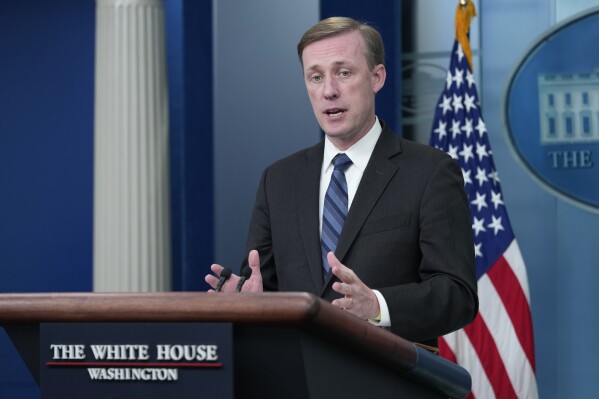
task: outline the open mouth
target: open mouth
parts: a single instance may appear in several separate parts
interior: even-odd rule
[[[344,113],[345,111],[346,110],[334,108],[336,109],[329,109],[324,112],[326,115],[331,117],[338,116]]]

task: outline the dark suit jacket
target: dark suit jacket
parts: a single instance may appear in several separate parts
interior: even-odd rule
[[[399,138],[383,124],[383,131],[376,145],[352,203],[335,253],[339,260],[354,271],[366,285],[381,292],[390,308],[391,331],[409,340],[435,345],[437,337],[462,327],[474,319],[478,307],[471,222],[461,171],[453,159],[439,150]],[[259,250],[264,290],[309,292],[329,300],[340,296],[330,287],[335,279],[323,282],[319,226],[319,185],[324,145],[322,141],[317,145],[300,151],[271,165],[262,175],[251,220],[248,241],[248,250]]]

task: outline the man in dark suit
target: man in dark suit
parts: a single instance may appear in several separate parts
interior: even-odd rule
[[[436,346],[437,337],[463,327],[475,317],[478,305],[474,264],[474,250],[467,199],[459,166],[452,158],[435,149],[399,138],[374,115],[375,95],[383,87],[386,76],[383,45],[380,35],[375,29],[352,19],[336,17],[323,20],[307,31],[298,44],[298,53],[303,69],[305,82],[314,113],[326,137],[316,146],[302,150],[268,167],[262,175],[251,220],[248,238],[248,263],[252,273],[242,291],[306,291],[330,300],[332,304],[363,319],[385,327],[407,339]],[[240,278],[234,275],[223,287],[223,291],[233,291]],[[208,275],[205,280],[214,288],[219,280],[213,275]],[[223,268],[215,263],[211,270],[218,276]]]

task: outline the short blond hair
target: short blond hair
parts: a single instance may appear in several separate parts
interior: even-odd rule
[[[370,69],[372,70],[376,65],[385,64],[384,45],[380,33],[371,25],[346,17],[330,17],[319,22],[304,33],[297,46],[297,50],[300,62],[303,65],[302,55],[304,50],[308,45],[323,39],[349,32],[355,31],[359,32],[364,40],[366,47],[366,52],[365,56]]]

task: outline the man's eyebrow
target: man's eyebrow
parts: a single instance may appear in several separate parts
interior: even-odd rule
[[[336,61],[332,63],[334,64],[332,65],[338,66],[342,66],[353,65],[348,61]],[[311,71],[321,69],[323,68],[318,64],[315,65],[313,65],[306,68],[307,71]]]

